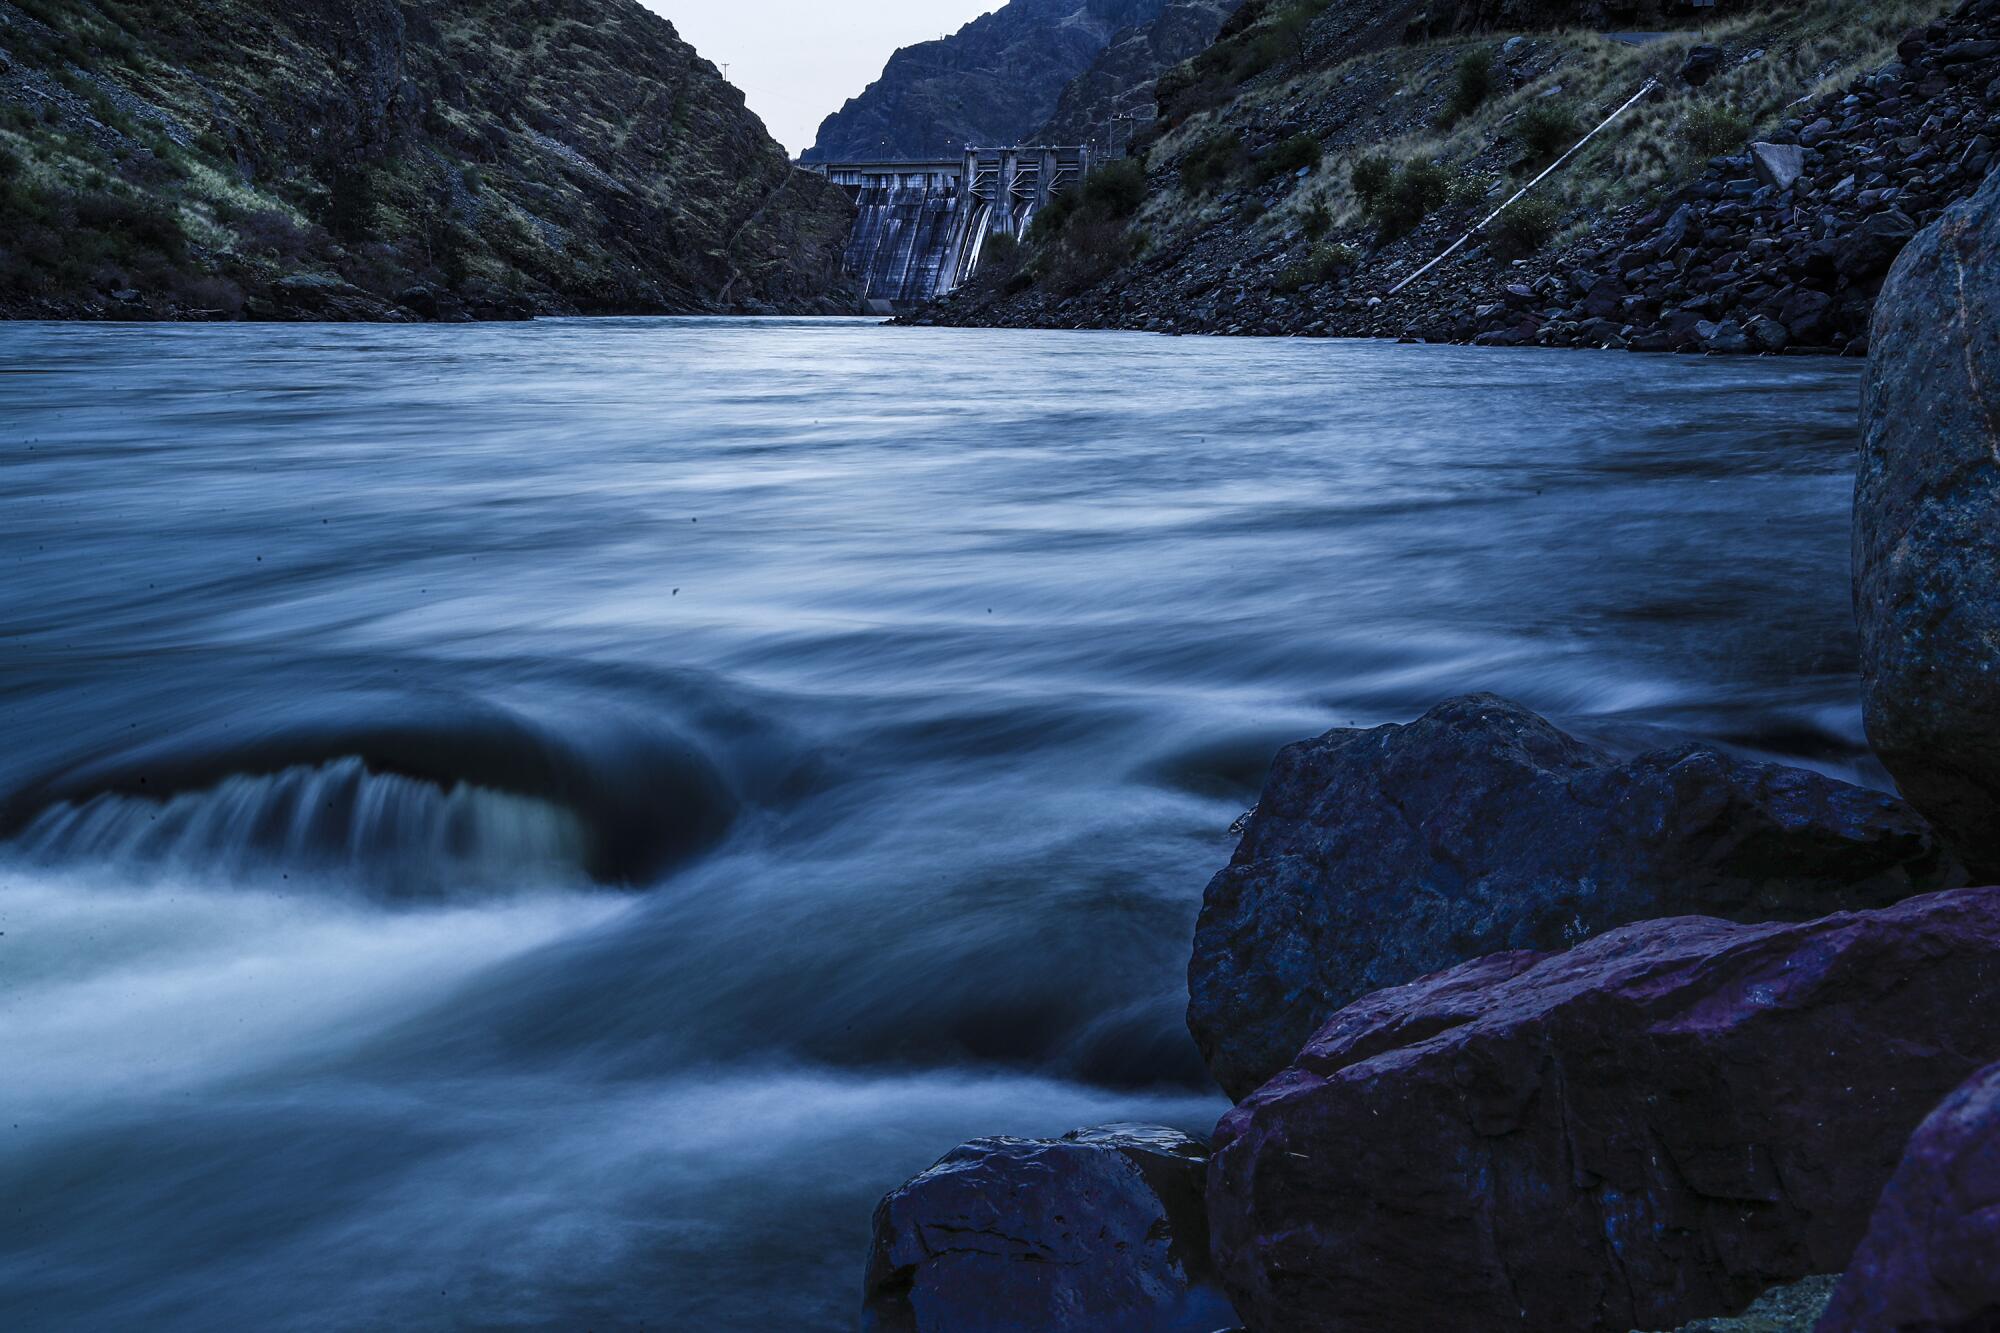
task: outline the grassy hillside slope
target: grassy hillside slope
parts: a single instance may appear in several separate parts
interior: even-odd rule
[[[1253,0],[1208,51],[1161,80],[1158,135],[1045,221],[1016,259],[925,318],[954,323],[1132,327],[1229,332],[1431,333],[1484,303],[1507,300],[1506,290],[1561,268],[1565,254],[1589,252],[1689,190],[1758,185],[1744,151],[1760,136],[1799,141],[1802,128],[1867,72],[1896,66],[1899,40],[1952,8],[1941,0],[1802,0],[1705,11],[1706,23],[1639,46],[1571,26],[1482,30],[1479,16],[1530,17],[1537,7],[1511,0],[1427,7],[1396,0]],[[1661,88],[1421,287],[1387,302],[1389,288],[1447,246],[1652,78]],[[1773,234],[1811,226],[1847,227],[1895,201],[1849,190],[1839,197],[1784,193],[1734,204],[1776,216]],[[1955,146],[1981,129],[1971,112],[1934,131],[1905,99],[1879,122],[1919,167],[1916,139],[1935,133]],[[1712,46],[1716,68],[1698,87],[1682,75],[1692,52]],[[1867,114],[1835,138],[1879,138]],[[1877,168],[1903,179],[1895,149]],[[1952,95],[1980,101],[1978,78]],[[1544,11],[1564,18],[1580,6],[1549,5]]]

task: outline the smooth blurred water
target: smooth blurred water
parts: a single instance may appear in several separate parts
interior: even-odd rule
[[[760,1331],[851,1328],[873,1201],[964,1137],[1146,1118],[1205,1130],[1221,1108],[1183,1031],[1184,968],[1199,895],[1278,745],[1335,725],[1407,719],[1453,693],[1496,689],[1622,748],[1690,733],[1873,782],[1861,744],[1845,566],[1856,371],[1851,365],[1270,341],[898,330],[858,322],[606,321],[486,328],[0,326],[0,1327],[27,1329],[657,1328]]]

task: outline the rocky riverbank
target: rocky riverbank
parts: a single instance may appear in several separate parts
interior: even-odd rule
[[[2000,1091],[2000,888],[1964,887],[1964,864],[1990,879],[2000,777],[1991,563],[2000,557],[1992,447],[2000,348],[1987,289],[2000,228],[2000,173],[1920,236],[1893,272],[1875,313],[1855,551],[1871,734],[1911,802],[1695,747],[1619,760],[1490,695],[1450,702],[1412,725],[1332,733],[1281,754],[1232,864],[1209,885],[1190,975],[1190,1026],[1216,1078],[1236,1101],[1206,1145],[1169,1130],[1114,1125],[1052,1141],[982,1140],[959,1149],[883,1201],[869,1263],[863,1327],[905,1333],[999,1327],[1211,1333],[1232,1313],[1251,1331],[1813,1329],[1826,1333],[1971,1333],[2000,1325]]]
[[[1571,37],[1530,35],[1360,56],[1257,98],[1247,91],[1200,135],[1186,128],[1160,142],[1148,160],[1148,199],[1129,224],[1145,243],[1078,272],[1043,255],[1018,271],[992,274],[912,320],[953,326],[1116,327],[1178,333],[1398,337],[1437,341],[1739,353],[1865,353],[1872,302],[1895,256],[1916,232],[1975,189],[2000,157],[2000,2],[1971,0],[1947,16],[1906,33],[1890,60],[1828,90],[1783,103],[1780,41],[1798,57],[1802,35],[1752,23],[1611,55]],[[1648,77],[1661,91],[1467,248],[1400,292],[1394,290],[1510,194],[1514,184],[1622,102]],[[1448,114],[1452,68],[1469,69],[1508,94],[1482,126],[1471,117],[1439,142],[1422,137]],[[1250,163],[1252,187],[1218,192],[1188,189],[1190,155],[1219,143]],[[1419,222],[1395,221],[1356,189],[1400,190],[1407,181],[1436,193],[1415,200]],[[1391,168],[1401,152],[1416,151],[1386,186],[1356,186],[1372,156]],[[1730,151],[1687,162],[1688,150],[1734,140]],[[1769,117],[1745,113],[1756,97],[1781,104]],[[1599,89],[1588,108],[1574,98],[1582,79]],[[1267,174],[1257,164],[1287,152],[1286,171]]]

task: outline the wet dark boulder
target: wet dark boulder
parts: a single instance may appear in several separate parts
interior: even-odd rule
[[[883,1199],[876,1211],[866,1279],[862,1328],[874,1333],[986,1333],[1032,1328],[1040,1333],[1210,1333],[1237,1321],[1210,1270],[1203,1200],[1207,1148],[1179,1131],[1150,1126],[1110,1125],[1044,1141],[999,1137],[968,1142]]]
[[[2000,1064],[1987,1068],[1954,1093],[1918,1127],[1872,1218],[1867,1235],[1819,1328],[1819,1333],[1989,1333],[2000,1326]]]
[[[1809,918],[1844,909],[1886,905],[1909,895],[1964,882],[1921,818],[1897,799],[1798,770],[1740,759],[1692,744],[1621,762],[1502,698],[1477,695],[1447,703],[1413,724],[1333,732],[1282,751],[1232,862],[1207,887],[1190,970],[1190,1027],[1219,1084],[1238,1099],[1274,1075],[1333,1013],[1359,996],[1498,950],[1560,948],[1629,921],[1694,912],[1744,921]]]
[[[1210,1236],[1220,1274],[1250,1328],[1365,1333],[1407,1329],[1657,1329],[1743,1309],[1771,1286],[1841,1269],[1853,1254],[1910,1133],[1943,1096],[2000,1053],[2000,889],[1966,889],[1802,924],[1735,924],[1701,917],[1653,921],[1618,929],[1562,954],[1499,954],[1362,1000],[1333,1018],[1285,1071],[1222,1120],[1209,1176]]]
[[[1855,502],[1854,571],[1869,738],[1908,798],[1937,825],[1981,878],[2000,876],[2000,455],[2000,175],[1912,243],[1885,288],[1872,328],[1873,353],[1864,387],[1863,436]]]

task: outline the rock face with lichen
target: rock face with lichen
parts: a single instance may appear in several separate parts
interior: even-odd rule
[[[844,308],[840,252],[853,211],[842,193],[793,165],[715,68],[635,0],[292,0],[219,0],[194,6],[161,0],[0,0],[0,238],[0,313],[46,317],[399,319]]]
[[[1981,877],[2000,877],[2000,680],[1994,668],[2000,642],[2000,295],[2000,172],[1971,199],[1953,209],[1915,241],[1898,264],[1876,312],[1873,355],[1864,388],[1864,431],[1855,502],[1854,571],[1869,738],[1907,796],[1950,838]]]
[[[1683,917],[1624,927],[1562,954],[1495,954],[1356,1003],[1324,1026],[1289,1067],[1222,1120],[1208,1179],[1211,1238],[1222,1279],[1250,1328],[1365,1333],[1388,1329],[1658,1329],[1743,1308],[1770,1286],[1845,1266],[1910,1133],[1943,1096],[2000,1054],[2000,889],[1972,889],[1915,898],[1888,909],[1784,926]]]
[[[1189,1025],[1218,1083],[1239,1099],[1277,1072],[1330,1015],[1361,995],[1497,950],[1559,948],[1628,921],[1693,913],[1744,921],[1811,918],[1837,910],[1887,905],[1905,896],[1965,882],[1924,821],[1899,800],[1813,774],[1690,746],[1618,761],[1505,700],[1483,694],[1446,703],[1414,723],[1365,731],[1338,730],[1281,752],[1236,854],[1207,887],[1191,960]]]

